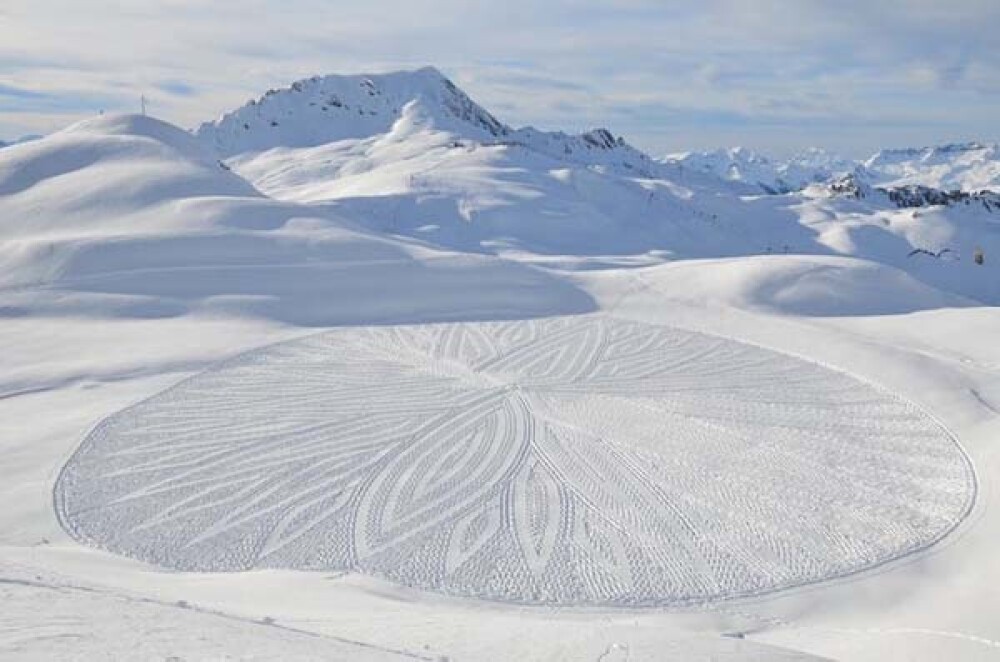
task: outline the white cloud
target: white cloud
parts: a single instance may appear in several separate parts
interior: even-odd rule
[[[151,97],[155,113],[189,127],[266,90],[315,73],[350,72],[435,64],[510,122],[574,128],[603,123],[653,152],[719,144],[722,139],[789,150],[810,141],[862,151],[884,142],[998,138],[992,117],[1000,108],[1000,48],[994,32],[1000,21],[1000,4],[993,1],[849,0],[833,3],[816,0],[706,0],[702,2],[560,0],[489,2],[369,0],[358,2],[319,0],[164,0],[152,1],[6,0],[0,14],[0,85],[46,93],[61,101],[34,109],[26,98],[13,105],[0,96],[0,136],[55,129],[70,120],[100,110],[134,110],[140,93]]]

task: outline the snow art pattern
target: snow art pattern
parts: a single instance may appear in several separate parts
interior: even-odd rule
[[[926,547],[952,530],[970,509],[976,486],[967,458],[945,430],[911,405],[845,374],[796,358],[721,338],[594,316],[527,321],[340,329],[250,352],[105,420],[87,438],[57,480],[56,503],[63,526],[81,542],[182,571],[231,571],[255,568],[354,570],[449,594],[528,603],[672,605],[765,592],[855,572]]]

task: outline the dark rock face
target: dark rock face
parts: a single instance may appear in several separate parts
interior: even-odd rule
[[[611,132],[603,128],[599,128],[583,134],[581,136],[588,145],[598,148],[605,149],[612,149],[618,146],[622,146],[625,142],[620,138],[616,139]]]
[[[850,173],[830,182],[828,187],[831,193],[838,196],[847,197],[852,197],[856,199],[863,199],[869,197],[872,192],[871,188],[852,173]]]
[[[505,136],[510,133],[510,129],[473,101],[450,80],[442,75],[442,82],[448,93],[445,103],[446,108],[458,119],[480,127],[495,137]]]
[[[896,206],[902,208],[908,208],[941,205],[946,206],[953,206],[961,204],[967,205],[980,204],[988,211],[1000,211],[1000,194],[988,190],[976,191],[969,191],[953,190],[947,191],[919,185],[906,186],[881,189]]]
[[[882,196],[898,208],[915,208],[937,206],[981,205],[986,211],[1000,213],[1000,193],[987,190],[975,191],[945,190],[919,185],[913,185],[886,187],[870,187],[851,173],[829,183],[828,188],[833,195],[858,199],[866,199],[875,195]]]

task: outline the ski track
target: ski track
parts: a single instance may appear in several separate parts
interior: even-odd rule
[[[975,477],[964,453],[945,429],[914,406],[858,379],[810,362],[723,338],[595,316],[524,321],[340,329],[252,351],[108,418],[92,431],[62,471],[55,488],[55,506],[65,529],[82,542],[137,559],[187,571],[235,571],[256,568],[359,571],[418,588],[492,600],[571,605],[674,606],[763,593],[858,572],[925,548],[949,533],[973,506]]]

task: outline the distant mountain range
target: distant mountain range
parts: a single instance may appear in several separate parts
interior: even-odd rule
[[[723,180],[742,183],[757,187],[765,193],[786,193],[800,190],[813,183],[823,182],[855,170],[857,164],[815,147],[785,161],[777,161],[757,152],[741,147],[699,152],[686,152],[667,155],[660,161],[681,167],[711,174]]]
[[[703,152],[688,152],[668,155],[661,161],[712,174],[722,179],[753,185],[768,193],[786,193],[801,190],[811,184],[828,182],[849,174],[870,185],[888,187],[922,186],[942,190],[982,191],[1000,189],[1000,148],[995,144],[968,143],[924,148],[883,150],[864,160],[853,161],[814,148],[785,161],[775,160],[743,147]]]

